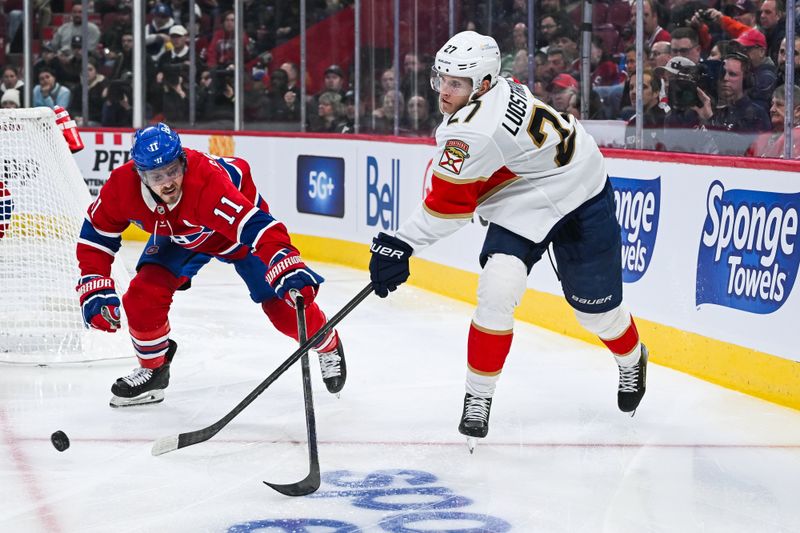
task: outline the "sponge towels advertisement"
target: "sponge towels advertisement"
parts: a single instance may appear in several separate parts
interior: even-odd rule
[[[637,316],[669,326],[800,362],[800,343],[790,341],[800,312],[800,290],[795,288],[800,252],[796,245],[800,222],[800,182],[792,172],[624,158],[621,151],[607,158],[607,169],[614,187],[621,232],[625,300]],[[256,183],[275,216],[284,221],[293,233],[338,239],[367,245],[378,231],[393,232],[420,203],[427,188],[435,146],[424,142],[401,143],[362,139],[244,135],[181,134],[185,146],[219,155],[243,157],[250,162]],[[475,216],[473,223],[421,253],[423,259],[475,273],[479,272],[478,257],[487,223]],[[111,133],[84,134],[87,149],[75,156],[86,179],[96,183],[106,178],[110,169],[96,161],[109,159],[102,137]],[[548,260],[536,264],[527,283],[530,288],[561,296],[560,286]],[[123,145],[115,148],[129,149],[130,136],[124,135]]]
[[[785,302],[795,283],[800,255],[794,252],[798,230],[798,209],[800,205],[800,194],[786,194],[740,189],[726,191],[722,182],[714,181],[708,189],[707,212],[698,254],[696,304],[710,303],[758,314],[770,314],[776,312]]]

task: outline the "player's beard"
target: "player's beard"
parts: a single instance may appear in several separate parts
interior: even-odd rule
[[[174,205],[180,199],[181,193],[181,188],[178,184],[173,184],[166,189],[171,192],[167,193],[162,189],[158,195],[163,201],[169,205]]]

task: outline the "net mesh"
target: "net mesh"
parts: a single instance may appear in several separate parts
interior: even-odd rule
[[[86,209],[92,200],[81,174],[56,124],[54,112],[47,108],[0,110],[0,362],[45,363],[79,361],[113,358],[125,355],[130,349],[120,351],[120,339],[97,342],[84,327],[75,287],[79,274],[75,248]],[[124,269],[116,268],[114,274],[120,294],[129,279]]]

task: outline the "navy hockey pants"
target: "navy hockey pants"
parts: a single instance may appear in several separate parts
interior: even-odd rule
[[[539,261],[548,246],[552,243],[559,278],[567,301],[576,310],[588,313],[602,313],[615,308],[622,303],[621,231],[615,213],[615,204],[611,184],[608,180],[603,190],[596,196],[587,201],[557,223],[542,242],[536,243],[493,223],[489,226],[480,256],[480,263],[482,267],[493,253],[513,255],[523,261],[529,272],[535,263]]]
[[[184,277],[190,280],[215,256],[191,251],[174,243],[166,236],[161,235],[156,237],[151,235],[136,267],[137,271],[145,264],[161,265],[177,277]],[[232,261],[221,258],[216,258],[223,262],[231,263],[248,288],[251,299],[257,304],[278,297],[265,278],[266,266],[260,258],[248,253],[245,257]]]

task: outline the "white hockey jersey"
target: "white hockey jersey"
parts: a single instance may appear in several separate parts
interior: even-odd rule
[[[594,140],[571,115],[563,115],[533,96],[526,86],[501,78],[494,87],[453,114],[445,116],[436,133],[437,146],[431,190],[421,206],[400,227],[396,235],[414,248],[415,253],[462,227],[477,213],[483,218],[535,242],[541,242],[559,220],[602,190],[606,180],[604,159]]]

